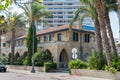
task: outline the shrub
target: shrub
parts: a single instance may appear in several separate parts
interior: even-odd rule
[[[27,59],[31,57],[26,56],[23,62],[24,65],[27,66],[31,66],[32,65],[31,60],[30,58],[29,60]]]
[[[105,70],[111,72],[113,74],[115,74],[117,71],[114,67],[106,66],[105,65]]]
[[[43,63],[41,62],[35,62],[35,66],[43,67]]]
[[[111,56],[112,58],[112,67],[113,67],[118,71],[120,71],[120,57],[116,57],[113,52]]]
[[[102,70],[106,67],[104,66],[107,65],[107,63],[105,55],[100,53],[101,52],[93,51],[92,54],[93,55],[88,58],[89,68],[91,69]]]
[[[19,56],[17,61],[14,62],[14,65],[23,65],[23,56]]]
[[[51,54],[44,52],[36,52],[34,56],[35,66],[43,66],[44,62],[52,62],[53,58]]]
[[[74,60],[71,60],[69,63],[69,68],[72,69],[86,69],[88,65],[87,63],[82,61],[78,59]]]
[[[2,62],[4,64],[8,64],[8,61],[9,57],[7,56],[0,56],[0,62]]]
[[[57,68],[57,64],[52,62],[45,62],[44,65],[45,72],[47,72],[53,69],[56,69]]]

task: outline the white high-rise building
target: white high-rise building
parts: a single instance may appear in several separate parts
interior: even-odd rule
[[[50,10],[52,12],[52,16],[50,17],[45,18],[47,19],[43,19],[45,20],[49,23],[51,27],[56,27],[61,25],[68,24],[72,18],[74,14],[74,12],[76,9],[80,4],[79,5],[79,0],[42,0],[42,3],[47,6],[48,10]],[[40,24],[40,26],[46,27],[46,25]]]
[[[79,0],[40,0],[42,3],[43,4],[47,6],[48,10],[50,10],[52,12],[52,16],[45,18],[44,19],[50,26],[51,27],[55,27],[67,24],[71,23],[70,22],[70,20],[72,20],[74,13],[77,8],[77,7],[81,6]],[[84,18],[83,24],[83,28],[91,30],[95,30],[94,29],[93,25],[94,27],[92,20],[90,18],[86,18],[85,20]],[[38,26],[36,27],[37,31],[47,28],[48,28],[48,26],[42,23],[38,23]],[[23,3],[31,0],[20,0],[20,2],[23,1]]]

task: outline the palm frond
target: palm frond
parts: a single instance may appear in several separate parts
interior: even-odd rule
[[[78,17],[82,17],[79,15],[88,11],[87,10],[86,7],[82,6],[80,7],[76,10],[74,15],[71,21],[70,20],[69,29],[70,31],[74,22],[75,21],[80,18]]]

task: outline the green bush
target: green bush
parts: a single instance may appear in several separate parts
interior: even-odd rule
[[[52,62],[45,62],[44,65],[45,72],[47,72],[53,69],[56,69],[57,68],[57,64]]]
[[[120,57],[116,57],[113,52],[111,56],[112,58],[112,67],[113,67],[118,71],[120,71]]]
[[[30,60],[32,59],[27,59],[31,57],[26,56],[24,62],[23,60],[23,64],[27,66],[31,66],[32,64]]]
[[[35,66],[43,67],[43,63],[41,62],[35,62]]]
[[[4,64],[8,64],[8,63],[9,59],[8,61],[9,57],[7,56],[0,56],[0,62],[2,62]]]
[[[36,52],[34,56],[35,66],[43,66],[44,64],[44,62],[52,62],[53,58],[51,54],[44,52]]]
[[[85,69],[89,66],[88,65],[87,63],[82,61],[78,59],[74,60],[71,60],[69,63],[69,68],[72,69]]]
[[[117,71],[114,67],[106,66],[105,65],[105,70],[111,72],[113,74],[115,74]]]
[[[23,65],[23,56],[19,56],[17,61],[14,62],[14,65]]]
[[[100,53],[101,52],[93,51],[92,54],[93,55],[88,58],[89,68],[91,69],[102,70],[106,67],[104,66],[107,65],[107,63],[105,55]]]

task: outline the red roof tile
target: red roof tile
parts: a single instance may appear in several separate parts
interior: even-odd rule
[[[40,30],[42,31],[37,32],[37,35],[45,34],[48,33],[61,30],[68,29],[69,29],[69,25],[62,25],[64,26],[52,27],[51,29],[51,27],[45,30]],[[83,29],[79,29],[75,26],[73,26],[72,29],[84,31],[90,32],[94,32],[89,30]],[[21,39],[26,37],[26,35],[23,35],[23,36],[16,38],[16,40]]]
[[[37,35],[42,34],[43,34],[55,31],[66,29],[68,28],[68,25],[65,25],[61,26],[49,28],[48,29],[37,32]]]
[[[25,38],[26,36],[27,35],[22,35],[24,36],[21,36],[17,38],[16,39],[16,40]]]

